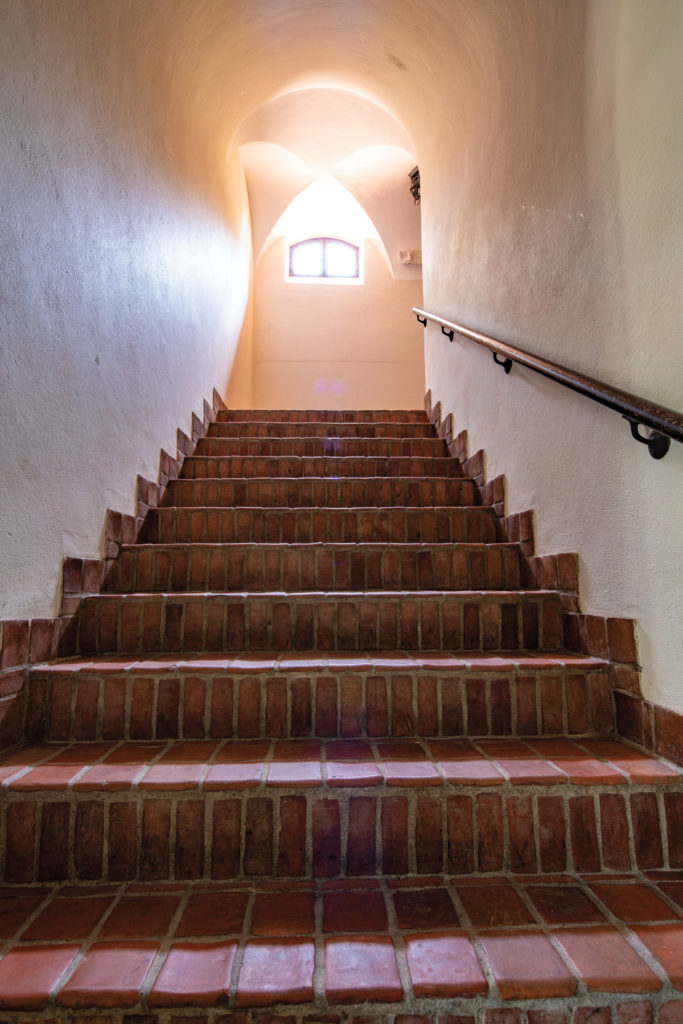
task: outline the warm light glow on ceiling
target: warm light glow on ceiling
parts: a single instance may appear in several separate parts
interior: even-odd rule
[[[283,236],[291,242],[310,237],[330,236],[343,238],[358,242],[364,239],[379,240],[379,235],[373,223],[355,198],[333,177],[325,176],[317,179],[296,196],[277,221],[269,235],[270,239]]]

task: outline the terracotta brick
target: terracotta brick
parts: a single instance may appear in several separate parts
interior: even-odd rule
[[[536,871],[535,833],[533,816],[532,797],[514,796],[507,799],[507,811],[510,848],[510,863],[512,871],[525,873]]]
[[[214,678],[212,685],[210,732],[211,737],[231,736],[233,729],[233,679],[229,678]]]
[[[109,878],[119,881],[134,878],[137,871],[137,808],[134,803],[110,803],[109,810],[109,825],[108,866]]]
[[[578,970],[589,991],[642,993],[660,990],[660,982],[648,966],[617,930],[609,926],[597,927],[582,927],[575,929],[564,929],[554,933],[556,938]]]
[[[683,1024],[683,1001],[677,999],[661,1005],[658,1017],[658,1024]]]
[[[45,1008],[50,996],[78,952],[78,944],[64,946],[37,946],[10,950],[0,962],[0,1008],[14,1010],[41,1010]]]
[[[312,934],[315,928],[314,896],[313,892],[296,892],[257,893],[252,912],[251,935],[268,936],[306,935]]]
[[[573,995],[578,985],[545,935],[533,932],[516,933],[512,932],[486,932],[480,939],[496,979],[502,999],[547,998]]]
[[[241,803],[240,799],[225,799],[215,801],[213,808],[212,835],[212,862],[211,873],[213,878],[233,878],[240,874],[240,847]]]
[[[131,1007],[138,1001],[140,990],[157,952],[156,944],[137,942],[121,947],[115,943],[97,943],[91,947],[74,973],[58,993],[57,1005],[71,1007]]]
[[[624,797],[620,794],[601,793],[599,798],[600,807],[601,836],[603,864],[608,870],[617,871],[627,871],[631,868],[629,846],[628,825]]]
[[[198,1006],[213,1006],[220,1000],[229,984],[229,980],[237,946],[235,942],[194,944],[175,944],[171,949],[154,984],[149,996],[149,1007],[184,1006],[189,1002]]]
[[[592,797],[587,796],[569,798],[571,841],[575,867],[578,871],[587,872],[599,871],[600,866],[595,817],[595,809]]]
[[[414,993],[417,996],[427,996],[438,998],[464,996],[470,997],[487,991],[488,986],[474,949],[467,935],[463,932],[450,931],[441,933],[414,934],[406,937],[406,955]]]
[[[8,882],[25,882],[32,881],[34,877],[34,854],[36,838],[36,820],[35,805],[21,802],[9,805],[6,810],[6,817],[7,827],[5,877]]]
[[[76,876],[81,879],[96,879],[103,876],[104,808],[100,802],[88,801],[77,805],[76,810],[74,844],[74,867]]]
[[[640,869],[663,867],[663,857],[658,809],[655,793],[633,793],[630,797],[630,801],[634,840],[636,863]]]
[[[432,736],[438,734],[438,716],[437,683],[436,677],[421,678],[417,690],[418,717],[417,730],[421,736]]]
[[[316,735],[322,737],[337,736],[337,686],[334,680],[323,677],[318,679],[316,691]]]
[[[280,826],[278,860],[278,875],[287,877],[304,876],[306,868],[306,798],[301,796],[290,796],[281,798],[280,805]]]
[[[314,945],[311,939],[278,938],[274,939],[252,939],[247,944],[239,977],[235,1002],[235,1006],[251,1006],[266,1005],[280,1002],[295,1003],[308,1002],[313,996]]]
[[[402,995],[402,988],[397,968],[393,945],[389,937],[361,935],[326,939],[325,950],[326,994],[330,1002],[353,1003],[368,1001],[398,1001]]]
[[[258,679],[252,678],[243,678],[239,681],[238,688],[237,735],[244,738],[260,736],[260,684]]]
[[[503,865],[503,823],[501,798],[496,794],[481,794],[476,799],[478,831],[478,865],[480,871],[487,871],[500,870]]]
[[[607,636],[609,657],[616,662],[636,663],[638,659],[635,632],[635,620],[620,618],[607,618]]]
[[[352,737],[358,735],[362,730],[362,682],[360,678],[346,676],[341,679],[340,686],[341,703],[340,708],[340,732],[342,736]]]
[[[474,869],[474,845],[473,802],[471,797],[462,795],[447,796],[446,809],[448,836],[447,864],[448,871],[457,874],[471,873]]]
[[[253,797],[246,801],[245,824],[244,857],[244,869],[246,874],[255,875],[270,875],[273,870],[273,803],[269,798]]]
[[[187,800],[178,803],[176,814],[175,872],[175,878],[196,878],[203,876],[204,858],[204,803],[200,800]]]
[[[317,800],[313,805],[312,816],[313,840],[313,874],[317,877],[334,877],[339,874],[341,854],[340,810],[338,801],[329,799]]]
[[[611,1012],[609,1007],[596,1007],[591,1005],[586,1007],[579,1007],[574,1010],[573,1018],[573,1024],[611,1024]]]
[[[516,682],[517,722],[517,730],[520,735],[536,735],[538,731],[537,718],[537,700],[536,693],[537,685],[535,677],[518,677]]]
[[[382,864],[382,871],[387,874],[405,874],[408,870],[408,800],[402,796],[391,796],[381,799]]]
[[[229,892],[202,891],[191,894],[176,931],[176,937],[193,937],[199,935],[228,935],[241,933],[248,901],[248,894],[244,892]]]
[[[130,733],[132,739],[151,739],[154,735],[153,710],[154,694],[154,680],[143,677],[134,677],[131,694]]]
[[[458,895],[475,929],[495,927],[526,925],[534,922],[533,917],[513,888],[507,883],[496,884],[492,881],[484,886],[474,885],[464,885],[458,888]]]
[[[441,821],[441,802],[433,797],[421,796],[418,801],[416,813],[415,836],[416,862],[418,872],[425,874],[440,872],[443,868],[443,835]]]
[[[655,749],[659,754],[672,760],[679,765],[683,765],[683,715],[654,704],[654,737]]]
[[[143,803],[140,875],[141,879],[160,879],[169,877],[170,861],[170,827],[171,805],[169,800],[147,800]]]
[[[562,796],[538,796],[539,839],[541,868],[544,872],[560,872],[566,869],[567,861],[565,811]]]
[[[675,869],[683,868],[683,795],[679,793],[665,793],[664,798],[670,867]]]

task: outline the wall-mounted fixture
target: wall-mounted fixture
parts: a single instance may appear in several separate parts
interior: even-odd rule
[[[421,200],[420,189],[420,176],[419,167],[415,166],[409,174],[409,177],[411,182],[410,189],[415,205],[420,205]]]
[[[399,250],[399,256],[401,264],[408,265],[422,265],[422,249],[408,249],[406,250]]]

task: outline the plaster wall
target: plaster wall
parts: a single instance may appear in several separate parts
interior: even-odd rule
[[[446,153],[423,136],[420,157],[423,180],[423,238],[426,308],[674,408],[683,408],[682,292],[683,236],[681,231],[683,142],[680,130],[683,106],[680,54],[683,41],[683,7],[670,1],[598,0],[594,3],[512,5],[517,15],[479,24],[471,40],[484,55],[483,30],[487,36],[483,73],[470,78],[466,101],[457,103]],[[683,561],[683,446],[674,443],[663,462],[656,462],[630,438],[628,425],[617,415],[516,366],[507,378],[486,352],[463,340],[450,345],[437,329],[429,329],[426,344],[426,383],[469,436],[471,450],[486,449],[489,477],[507,474],[510,511],[535,508],[538,553],[577,549],[581,556],[580,596],[584,612],[636,618],[644,693],[652,701],[683,712],[683,589],[681,584]]]
[[[253,399],[256,407],[325,409],[384,408],[421,408],[424,395],[424,358],[421,331],[408,311],[422,300],[421,281],[395,280],[383,256],[371,241],[364,241],[365,272],[363,284],[285,283],[285,239],[281,237],[273,241],[258,261],[254,282],[253,365]]]
[[[191,411],[201,412],[203,399],[228,382],[248,292],[250,249],[245,185],[237,157],[204,172],[204,192],[188,188],[183,171],[168,161],[165,114],[153,97],[160,67],[141,30],[128,25],[124,36],[115,5],[4,0],[0,13],[0,196],[2,227],[0,245],[0,618],[48,617],[56,613],[62,557],[99,557],[106,507],[132,512],[136,473],[156,479],[160,446],[175,454],[176,427],[190,431]]]
[[[415,5],[396,0],[119,0],[5,0],[0,6],[0,112],[2,116],[2,401],[0,405],[0,616],[48,614],[61,553],[95,554],[105,505],[131,508],[134,473],[152,473],[160,444],[171,446],[173,429],[229,373],[249,287],[246,206],[238,168],[225,180],[225,157],[248,115],[278,96],[312,87],[351,90],[381,106],[406,129],[421,170],[424,304],[433,309],[673,407],[683,406],[681,199],[681,55],[683,8],[678,0],[431,0]],[[489,476],[507,472],[510,510],[536,508],[539,551],[578,550],[582,555],[581,598],[584,611],[636,617],[647,698],[683,711],[680,505],[683,451],[677,444],[660,464],[634,443],[620,418],[517,368],[506,378],[486,353],[428,332],[425,382],[489,458]]]

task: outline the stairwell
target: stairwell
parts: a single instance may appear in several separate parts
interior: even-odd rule
[[[564,634],[563,593],[535,584],[518,542],[501,541],[496,516],[422,412],[223,412],[147,519],[137,544],[124,544],[100,591],[84,597],[57,660],[32,668],[23,747],[0,754],[3,853],[0,863],[0,1006],[3,1022],[72,1020],[122,1024],[247,1024],[429,1024],[682,1024],[683,1013],[683,771],[614,738],[609,660],[577,652]]]

